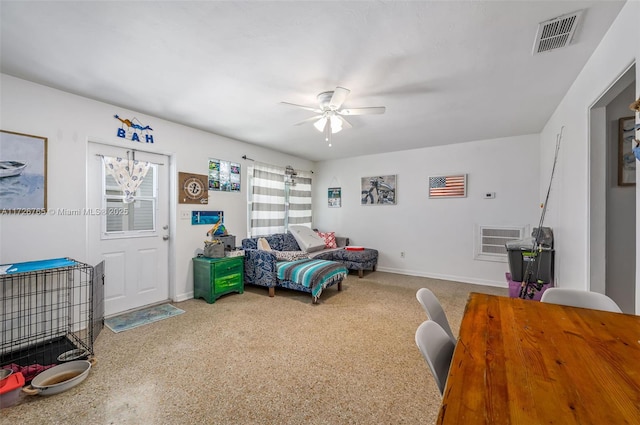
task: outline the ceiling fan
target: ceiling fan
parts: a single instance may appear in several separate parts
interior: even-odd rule
[[[324,133],[326,142],[327,141],[331,147],[331,135],[340,131],[344,128],[350,128],[353,126],[342,116],[373,114],[383,114],[386,109],[384,106],[380,107],[345,108],[341,108],[351,90],[341,87],[336,87],[335,91],[329,91],[323,92],[317,95],[319,107],[313,107],[285,102],[281,103],[298,107],[307,110],[313,111],[318,115],[304,120],[294,125],[301,125],[309,122],[313,122],[314,127],[319,131]]]

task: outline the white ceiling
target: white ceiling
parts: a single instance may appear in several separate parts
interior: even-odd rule
[[[140,112],[315,161],[540,132],[546,122],[620,10],[625,1],[272,1],[238,1],[46,2],[4,1],[0,2],[1,72]],[[338,86],[352,90],[344,107],[387,106],[386,114],[348,117],[354,127],[335,134],[331,149],[313,125],[293,126],[314,113],[279,103],[283,101],[316,107],[316,94]],[[570,47],[533,56],[531,52],[538,23],[578,9],[587,9]]]

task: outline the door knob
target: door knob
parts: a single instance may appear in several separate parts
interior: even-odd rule
[[[164,241],[169,240],[169,236],[168,235],[164,235],[163,238]]]

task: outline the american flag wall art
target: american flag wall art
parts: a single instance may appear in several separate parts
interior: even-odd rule
[[[455,197],[466,197],[466,192],[467,174],[460,174],[457,175],[429,177],[429,198]]]

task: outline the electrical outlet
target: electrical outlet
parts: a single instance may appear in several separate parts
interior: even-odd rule
[[[405,258],[405,253],[403,250],[401,253],[400,251],[400,256],[401,258]]]
[[[186,220],[190,219],[191,215],[191,211],[187,211],[189,210],[185,211],[181,211],[180,214],[180,219],[184,219],[182,220],[188,219]]]

